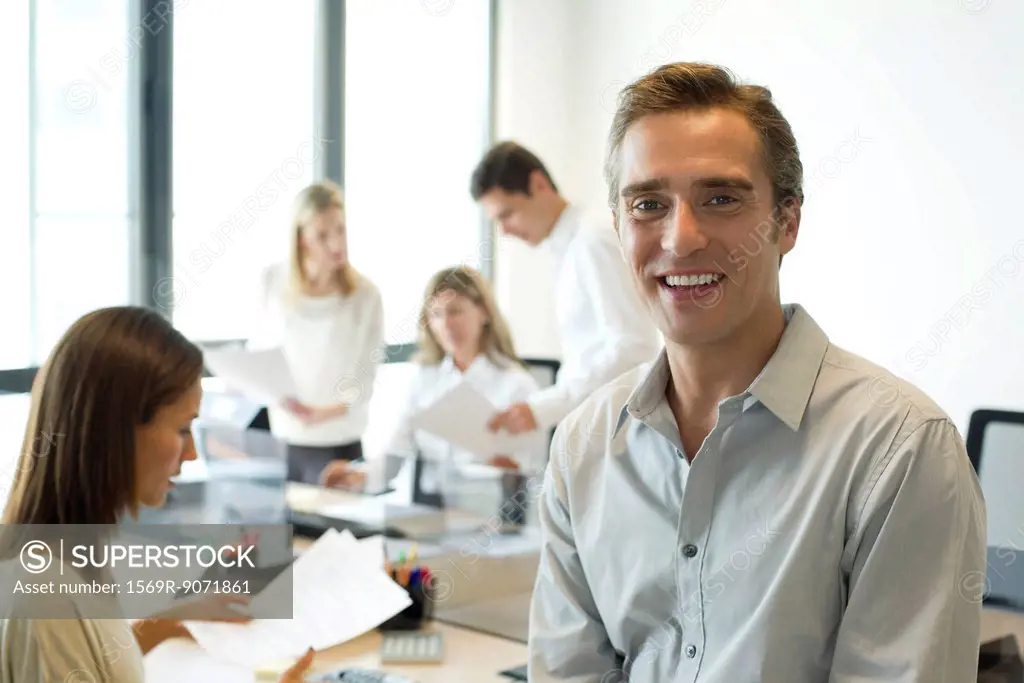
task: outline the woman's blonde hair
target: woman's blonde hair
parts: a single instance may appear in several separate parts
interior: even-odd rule
[[[504,366],[511,362],[520,365],[525,365],[516,353],[507,323],[498,308],[488,282],[477,270],[464,266],[455,266],[438,271],[428,282],[419,316],[419,350],[413,361],[428,365],[440,363],[447,355],[431,331],[428,322],[430,304],[435,297],[447,293],[465,296],[484,310],[485,320],[480,342],[480,352],[485,354],[494,363]]]
[[[289,285],[292,294],[300,294],[308,283],[307,275],[303,266],[304,256],[301,234],[303,228],[311,222],[320,212],[333,208],[338,208],[344,212],[345,208],[343,190],[333,181],[325,179],[314,183],[303,189],[295,199],[290,241],[289,278]],[[340,292],[346,296],[355,291],[358,281],[358,274],[350,263],[346,263],[336,274],[336,283]]]

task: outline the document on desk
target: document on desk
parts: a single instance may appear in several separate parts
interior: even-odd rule
[[[296,560],[292,568],[293,618],[289,620],[256,619],[246,624],[187,622],[186,626],[201,647],[215,657],[253,668],[269,662],[302,655],[308,647],[320,650],[348,641],[373,629],[411,604],[408,593],[383,572],[380,558],[359,543],[350,532],[330,529]],[[279,577],[264,592],[288,588],[288,582]],[[260,595],[250,602],[251,611],[259,614]]]
[[[498,411],[483,395],[467,382],[463,381],[450,390],[428,407],[412,416],[410,422],[414,428],[421,429],[479,456],[510,455],[535,449],[537,445],[536,434],[512,435],[505,432],[491,433],[486,424]]]
[[[213,375],[221,378],[232,388],[246,395],[271,403],[279,403],[283,398],[297,395],[296,386],[285,356],[280,348],[263,350],[216,349],[204,350],[204,362]]]

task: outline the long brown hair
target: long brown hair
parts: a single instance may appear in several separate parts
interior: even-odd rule
[[[61,337],[33,382],[30,413],[11,494],[3,514],[3,524],[116,524],[125,511],[135,512],[135,428],[150,421],[160,407],[173,403],[191,388],[203,373],[202,351],[171,326],[159,313],[145,308],[125,306],[100,309],[82,316]]]
[[[324,179],[309,185],[300,192],[294,201],[293,218],[291,227],[289,269],[289,286],[292,296],[299,294],[307,283],[307,276],[304,265],[304,249],[302,244],[301,233],[304,227],[310,223],[318,213],[333,208],[345,210],[344,196],[340,187],[332,181]],[[349,262],[336,272],[335,283],[339,291],[346,296],[355,291],[358,283],[358,274]]]
[[[446,293],[462,295],[483,308],[487,319],[480,339],[480,352],[485,354],[493,363],[506,366],[509,361],[520,365],[524,364],[516,353],[508,325],[498,308],[488,282],[477,270],[464,266],[444,268],[433,276],[426,287],[419,315],[419,351],[414,358],[415,362],[428,365],[441,363],[446,354],[428,326],[429,303],[437,296]]]

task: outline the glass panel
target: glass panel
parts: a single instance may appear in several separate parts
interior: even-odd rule
[[[287,258],[287,232],[292,198],[313,179],[320,142],[314,131],[314,49],[316,2],[309,0],[255,4],[246,0],[219,0],[185,5],[175,14],[174,107],[174,222],[173,226],[175,325],[189,336],[203,340],[247,338],[257,313],[259,274],[268,263]]]
[[[415,320],[425,282],[438,269],[461,262],[479,268],[482,254],[489,254],[490,244],[480,244],[481,215],[468,193],[471,172],[486,148],[489,116],[489,2],[427,3],[417,0],[392,0],[388,2],[349,2],[346,6],[346,105],[345,170],[350,252],[353,264],[380,288],[384,299],[386,340],[390,343],[411,342],[415,337]]]
[[[56,341],[75,320],[86,312],[102,307],[127,303],[131,299],[130,278],[129,221],[122,216],[41,216],[36,218],[35,231],[36,250],[33,270],[36,292],[35,314],[37,323],[37,362],[43,361]]]
[[[0,245],[6,257],[0,276],[4,329],[13,330],[0,343],[0,368],[25,367],[41,363],[58,337],[74,319],[94,308],[130,301],[129,190],[129,74],[141,33],[129,27],[128,3],[118,0],[39,0],[4,4],[0,12],[0,87],[23,105],[11,108],[0,133],[0,150],[8,161],[0,179],[11,200],[5,199],[5,224]],[[34,7],[34,33],[28,11]]]
[[[36,211],[40,213],[109,214],[128,215],[128,109],[129,73],[138,48],[138,33],[128,29],[127,3],[122,0],[38,0],[35,61],[38,116],[36,127]]]
[[[29,144],[29,14],[27,2],[2,2],[0,6],[0,92],[11,94],[11,100],[5,108],[4,123],[0,128],[0,157],[6,161],[0,165],[0,185],[3,189],[3,209],[0,232],[0,254],[4,255],[0,276],[0,316],[5,333],[0,335],[0,369],[25,367],[31,363],[30,263],[27,257],[30,252]]]

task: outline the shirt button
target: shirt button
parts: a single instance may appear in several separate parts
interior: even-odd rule
[[[689,658],[693,658],[696,656],[697,650],[696,646],[692,645],[688,645],[685,650],[686,656]]]
[[[686,544],[683,548],[683,553],[686,557],[691,558],[697,556],[697,547],[692,544]]]

